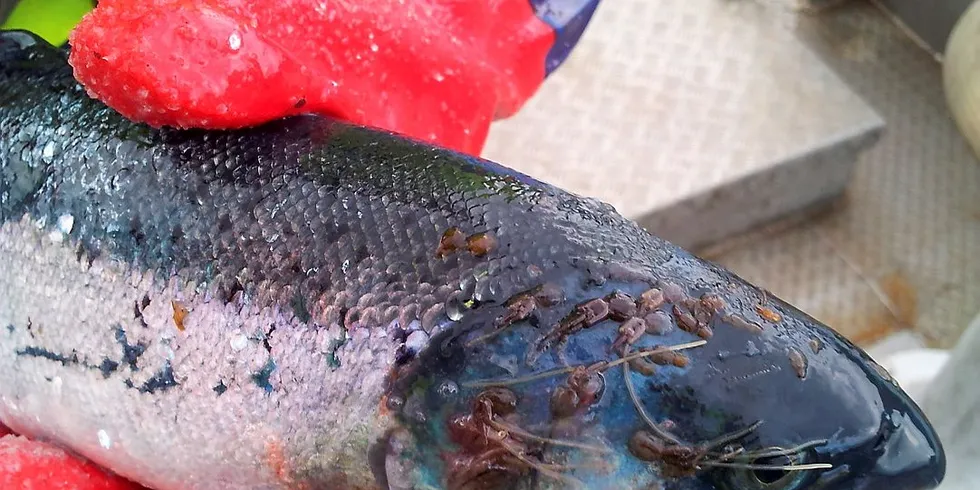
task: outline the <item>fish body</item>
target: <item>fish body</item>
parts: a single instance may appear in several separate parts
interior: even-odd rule
[[[646,232],[601,202],[582,198],[498,165],[374,130],[319,117],[297,116],[250,129],[224,132],[156,130],[130,122],[86,95],[72,77],[63,53],[24,32],[0,33],[0,420],[22,434],[56,442],[148,487],[160,489],[435,489],[557,488],[705,490],[924,489],[936,486],[945,472],[942,446],[921,411],[868,356],[835,332],[757,287]]]

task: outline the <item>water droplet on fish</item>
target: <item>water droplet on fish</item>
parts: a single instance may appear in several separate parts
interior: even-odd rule
[[[530,265],[526,267],[528,279],[536,279],[541,276],[543,272],[541,268],[535,265]]]
[[[427,420],[427,416],[425,411],[424,402],[421,393],[413,393],[405,403],[403,410],[403,414],[410,419],[418,423],[425,423]]]
[[[717,352],[717,356],[719,360],[723,360],[727,359],[731,355],[730,351],[725,350]]]
[[[242,333],[238,333],[230,339],[230,344],[232,349],[237,352],[243,350],[247,345],[248,340],[246,336]]]
[[[231,34],[228,39],[228,44],[230,49],[234,51],[238,51],[242,46],[242,39],[240,34],[236,31]]]
[[[753,341],[749,341],[746,348],[745,355],[749,357],[752,357],[760,354],[761,352]]]
[[[492,281],[488,279],[481,281],[476,285],[474,299],[482,303],[492,301],[494,297],[494,290],[491,284]]]
[[[406,332],[413,332],[421,329],[421,322],[416,319],[409,321],[405,329]]]
[[[43,147],[41,155],[45,163],[52,163],[54,157],[56,152],[55,142],[50,141]]]
[[[427,334],[422,330],[416,330],[409,335],[405,342],[405,346],[411,353],[415,354],[419,352],[427,345],[429,338]]]
[[[455,292],[447,301],[445,310],[448,317],[451,321],[460,321],[463,317],[466,309],[462,299],[460,298],[461,294]]]
[[[441,73],[437,72],[433,74],[433,77],[436,82],[441,82],[445,80],[445,76]]]
[[[99,443],[102,448],[107,450],[111,448],[112,443],[110,438],[108,434],[105,430],[100,429],[97,434],[98,439]]]
[[[379,47],[377,44],[373,44],[373,42],[370,46],[371,51],[373,52],[377,52],[379,51]]]
[[[64,234],[70,234],[73,228],[74,222],[73,216],[69,214],[65,214],[60,216],[57,221],[57,226],[59,231]]]
[[[475,290],[476,282],[475,277],[471,276],[466,276],[460,280],[461,299],[465,301],[472,298]]]
[[[442,381],[437,388],[436,392],[442,400],[448,402],[453,401],[457,397],[459,392],[459,388],[457,384],[451,381]]]
[[[397,396],[392,396],[387,399],[386,405],[388,409],[395,412],[400,412],[404,406],[405,402],[404,398]]]

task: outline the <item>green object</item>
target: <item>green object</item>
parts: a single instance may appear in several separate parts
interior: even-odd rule
[[[21,29],[33,32],[54,45],[60,45],[66,42],[71,31],[84,15],[93,8],[93,0],[21,0],[14,9],[6,22],[2,25],[2,29]]]

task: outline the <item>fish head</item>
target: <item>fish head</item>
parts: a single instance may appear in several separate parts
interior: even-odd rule
[[[945,474],[945,457],[941,442],[924,413],[883,367],[842,335],[790,305],[729,275],[725,295],[721,288],[698,293],[726,299],[725,311],[710,322],[711,335],[703,346],[682,351],[690,362],[669,379],[648,381],[636,390],[655,422],[669,421],[669,433],[686,443],[711,449],[713,454],[700,460],[693,478],[668,480],[662,487],[697,490],[720,489],[732,490],[879,489],[919,490],[937,487]],[[662,440],[653,431],[644,429],[644,435],[634,440],[633,447],[654,444],[644,455],[634,449],[631,454],[663,464]]]
[[[418,358],[393,399],[403,423],[388,455],[389,481],[404,482],[404,488],[490,489],[495,488],[658,488],[669,490],[931,489],[939,484],[945,472],[945,457],[939,440],[920,408],[872,358],[838,333],[782,301],[711,265],[695,260],[703,280],[687,282],[682,275],[654,281],[605,281],[543,286],[515,294],[495,307],[478,306],[459,322],[469,326],[433,337],[429,350]]]

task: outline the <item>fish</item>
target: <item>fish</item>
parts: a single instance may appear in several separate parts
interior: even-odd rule
[[[567,192],[503,165],[442,149],[392,133],[319,116],[299,115],[236,131],[153,129],[127,120],[88,95],[74,79],[65,52],[24,31],[7,31],[0,37],[0,421],[23,435],[52,442],[150,488],[166,490],[231,489],[561,489],[770,490],[863,489],[920,490],[937,487],[946,472],[943,446],[923,411],[876,362],[845,337],[760,287],[645,230],[601,201]]]

